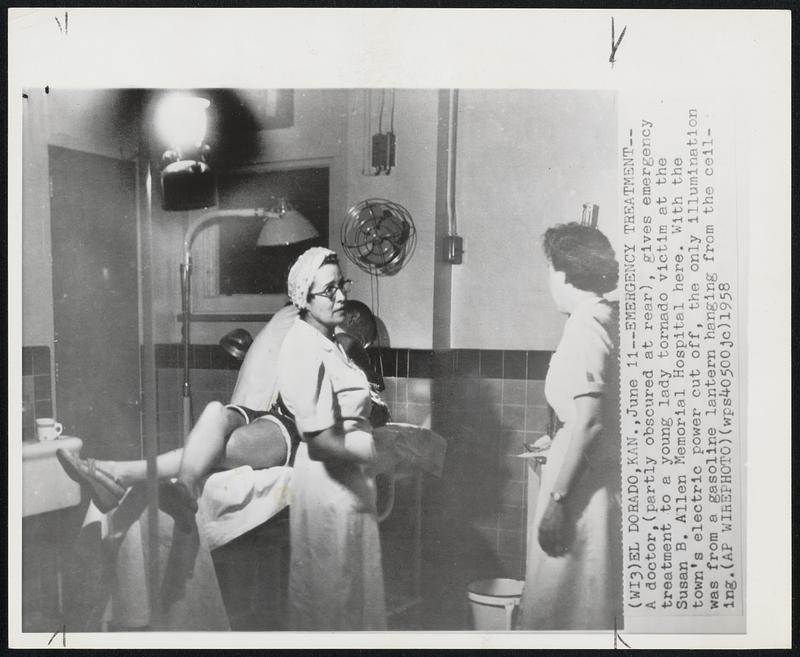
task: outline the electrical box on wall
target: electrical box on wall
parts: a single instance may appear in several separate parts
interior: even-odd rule
[[[451,264],[462,264],[463,256],[463,237],[456,235],[446,235],[444,242],[444,261]]]
[[[395,135],[392,131],[385,133],[379,133],[372,136],[372,167],[380,171],[388,173],[391,168],[395,166],[395,146],[396,148]]]

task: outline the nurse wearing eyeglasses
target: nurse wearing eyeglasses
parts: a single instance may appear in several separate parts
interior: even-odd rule
[[[288,276],[288,292],[300,314],[285,338],[279,357],[279,392],[286,407],[295,417],[302,439],[295,459],[291,493],[290,530],[291,560],[289,584],[290,628],[296,630],[380,630],[387,629],[374,477],[368,471],[376,456],[370,420],[370,387],[365,373],[350,360],[334,338],[334,332],[344,319],[344,307],[350,282],[343,278],[335,252],[314,246],[299,257]]]

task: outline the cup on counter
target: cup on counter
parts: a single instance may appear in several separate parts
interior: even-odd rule
[[[37,436],[39,441],[47,441],[56,439],[63,433],[63,426],[53,418],[37,418],[36,421]]]

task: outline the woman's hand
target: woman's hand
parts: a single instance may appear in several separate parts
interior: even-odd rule
[[[568,524],[565,509],[563,503],[558,503],[549,498],[549,503],[539,524],[538,538],[540,545],[546,554],[553,557],[564,556],[568,551],[570,541],[568,534]]]

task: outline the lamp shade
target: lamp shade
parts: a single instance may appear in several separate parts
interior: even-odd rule
[[[256,242],[256,246],[283,246],[312,239],[318,236],[318,232],[307,218],[291,206],[288,201],[281,200],[276,211],[267,212],[267,218]]]
[[[181,160],[170,164],[164,168],[161,174],[162,208],[168,211],[183,211],[204,208],[216,205],[217,201],[216,181],[213,173],[205,162],[190,160]]]

